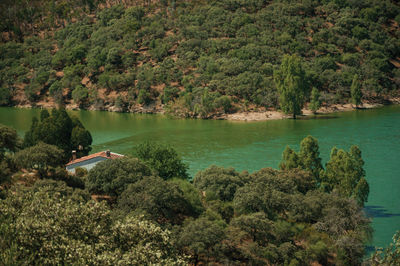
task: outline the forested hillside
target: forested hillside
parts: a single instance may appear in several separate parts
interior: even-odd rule
[[[361,90],[356,105],[363,101],[382,101],[397,96],[400,80],[400,5],[394,1],[370,0],[366,1],[322,0],[287,0],[151,1],[98,1],[94,0],[54,1],[2,1],[0,8],[2,39],[0,46],[0,105],[18,105],[35,104],[47,106],[62,104],[83,108],[141,112],[156,112],[165,111],[178,116],[207,118],[219,114],[245,110],[279,108],[280,91],[275,76],[285,55],[297,54],[304,72],[304,101],[310,101],[312,87],[322,104],[328,105],[351,102],[351,87],[354,82]]]

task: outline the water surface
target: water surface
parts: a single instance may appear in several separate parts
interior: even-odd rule
[[[188,166],[192,176],[199,170],[214,164],[251,172],[269,166],[277,168],[286,144],[298,150],[300,140],[310,134],[319,139],[321,155],[325,163],[333,146],[348,149],[353,144],[359,145],[362,151],[370,189],[369,201],[366,205],[366,212],[373,217],[374,236],[372,246],[387,246],[396,230],[400,229],[400,106],[390,106],[384,108],[331,114],[324,119],[280,120],[260,122],[241,122],[206,120],[187,120],[171,119],[161,115],[148,115],[102,112],[96,111],[71,111],[70,113],[79,117],[85,126],[93,134],[93,152],[107,149],[124,154],[132,153],[134,146],[143,141],[156,141],[173,146],[181,155]],[[32,117],[38,115],[41,110],[33,109],[0,108],[0,123],[14,127],[21,135],[29,128]]]

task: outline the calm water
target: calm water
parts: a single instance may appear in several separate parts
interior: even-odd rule
[[[284,120],[260,122],[242,122],[195,120],[173,120],[160,115],[145,115],[82,111],[72,111],[71,113],[78,116],[94,138],[93,152],[106,149],[125,154],[131,153],[135,145],[146,140],[156,141],[172,145],[189,165],[191,175],[213,164],[244,170],[254,171],[267,166],[277,168],[283,150],[287,144],[297,149],[301,140],[309,134],[318,138],[322,157],[324,161],[328,160],[330,149],[334,146],[347,149],[353,144],[359,145],[363,153],[367,178],[371,188],[369,200],[366,206],[367,213],[373,217],[373,227],[375,231],[372,246],[387,246],[396,230],[400,229],[400,106],[391,106],[373,110],[363,110],[327,115],[324,119]],[[14,127],[22,135],[30,126],[32,116],[38,115],[40,110],[30,109],[0,108],[0,123]]]

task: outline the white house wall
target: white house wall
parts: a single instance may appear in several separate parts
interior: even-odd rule
[[[107,158],[101,157],[97,157],[76,163],[66,166],[66,170],[74,174],[75,172],[75,168],[77,168],[78,167],[87,169],[88,171],[92,169],[96,164],[102,161],[107,160]]]

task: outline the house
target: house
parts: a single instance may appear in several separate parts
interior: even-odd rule
[[[86,156],[80,158],[76,158],[76,153],[77,152],[73,151],[73,158],[66,166],[66,170],[69,172],[74,174],[76,168],[84,168],[88,170],[88,171],[93,168],[96,164],[102,161],[109,159],[113,159],[120,158],[124,156],[120,154],[111,152],[108,149],[107,151],[103,151]]]

